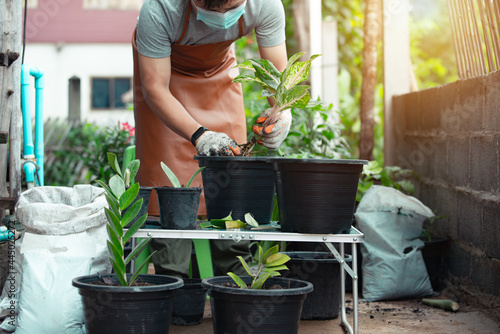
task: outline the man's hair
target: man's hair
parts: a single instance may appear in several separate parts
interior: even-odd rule
[[[219,8],[227,4],[231,0],[201,0],[201,4],[202,3],[204,8],[208,10]]]

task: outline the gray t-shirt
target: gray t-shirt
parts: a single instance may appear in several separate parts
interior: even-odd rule
[[[143,55],[152,58],[160,58],[169,57],[171,53],[171,44],[178,41],[181,37],[187,10],[190,0],[146,0],[141,9],[137,25],[137,35],[136,40],[138,52]],[[247,0],[243,20],[243,35],[247,35],[255,29],[257,42],[260,46],[267,47],[277,46],[285,41],[285,17],[284,10],[281,0]],[[226,30],[219,30],[213,29],[196,19],[196,11],[192,9],[186,33],[180,44],[193,45],[206,44],[238,39],[239,31],[238,22]]]

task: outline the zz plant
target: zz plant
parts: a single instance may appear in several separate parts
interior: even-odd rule
[[[272,110],[269,116],[262,125],[266,126],[273,123],[278,119],[280,112],[293,107],[303,108],[318,105],[320,101],[310,101],[309,85],[297,85],[309,78],[311,66],[311,62],[320,55],[312,55],[309,60],[301,62],[296,61],[306,52],[299,52],[290,57],[287,63],[285,70],[281,73],[269,60],[263,59],[249,59],[235,67],[252,71],[251,75],[242,74],[236,77],[233,81],[242,83],[255,82],[259,83],[263,89],[261,96],[273,100]],[[242,145],[242,154],[247,155],[251,151],[257,140],[255,137],[247,143]]]
[[[258,244],[256,272],[253,272],[251,267],[245,261],[242,256],[237,256],[248,274],[253,278],[249,288],[248,285],[238,276],[231,272],[227,273],[240,288],[245,289],[250,288],[253,289],[261,289],[268,278],[280,275],[279,270],[288,270],[288,267],[284,264],[289,261],[290,257],[285,254],[279,253],[279,245],[273,246],[264,253],[262,246]]]
[[[105,195],[109,208],[105,208],[105,213],[107,220],[107,230],[108,236],[107,245],[110,255],[110,259],[116,276],[122,286],[131,286],[137,278],[142,268],[146,265],[153,254],[152,254],[140,264],[130,277],[127,275],[126,268],[127,264],[139,254],[148,244],[151,238],[143,239],[125,258],[124,246],[133,236],[144,223],[147,217],[147,213],[140,217],[125,232],[125,227],[135,219],[139,212],[142,206],[143,200],[142,198],[137,199],[140,187],[139,183],[135,183],[129,186],[129,180],[134,178],[138,171],[140,163],[137,159],[130,162],[127,166],[124,173],[121,172],[116,154],[109,152],[107,154],[109,164],[116,174],[111,177],[108,185],[99,179],[98,184],[106,190]]]

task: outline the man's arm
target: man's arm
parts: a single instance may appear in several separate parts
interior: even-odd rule
[[[161,121],[177,134],[189,141],[192,135],[201,125],[192,117],[175,97],[170,92],[169,87],[171,72],[171,68],[170,57],[162,58],[150,58],[139,54],[139,64],[143,94],[148,105],[155,113]]]

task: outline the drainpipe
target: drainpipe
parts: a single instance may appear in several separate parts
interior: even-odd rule
[[[43,123],[43,95],[44,81],[43,72],[39,69],[35,67],[31,68],[23,64],[21,67],[21,98],[23,122],[24,143],[23,150],[25,162],[23,166],[23,171],[26,176],[26,180],[28,188],[32,188],[37,183],[42,187],[44,184],[44,164],[43,166],[44,152]],[[35,108],[35,147],[33,141],[31,119],[31,110],[29,94],[30,75],[35,78],[36,101]],[[35,172],[38,178],[38,183],[35,179]]]

